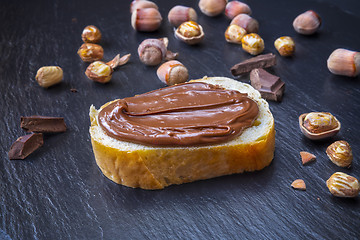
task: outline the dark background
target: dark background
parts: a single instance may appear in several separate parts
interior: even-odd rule
[[[240,174],[169,187],[159,191],[133,189],[115,184],[103,176],[95,162],[88,133],[89,123],[88,111],[91,103],[98,107],[111,100],[138,94],[166,86],[157,79],[155,67],[147,67],[138,60],[137,45],[146,38],[169,37],[169,50],[180,52],[179,60],[188,68],[192,80],[206,75],[232,77],[229,70],[232,65],[250,57],[240,46],[227,43],[222,36],[229,22],[224,15],[213,18],[203,15],[197,6],[197,1],[155,1],[164,19],[161,28],[153,33],[137,33],[130,25],[129,1],[104,0],[100,1],[15,1],[1,0],[0,5],[0,90],[1,113],[0,210],[0,238],[13,239],[265,239],[360,239],[360,198],[344,199],[333,197],[324,183],[334,172],[341,171],[360,178],[360,89],[360,79],[331,75],[326,66],[326,60],[333,50],[340,47],[360,51],[360,1],[291,0],[267,0],[247,1],[260,25],[259,33],[265,41],[265,53],[274,52],[279,63],[269,71],[279,76],[287,85],[282,103],[269,102],[276,124],[276,143],[275,158],[270,166],[259,172]],[[76,53],[81,43],[81,33],[84,27],[91,24],[98,26],[103,35],[104,60],[110,60],[117,54],[132,53],[130,62],[115,72],[110,83],[102,85],[88,80],[84,74],[87,64],[82,62]],[[44,146],[24,160],[10,161],[6,155],[14,140],[25,133],[20,127],[20,116],[36,115],[64,116],[69,129],[65,133],[46,136]],[[173,6],[180,4],[195,7],[206,36],[199,46],[188,46],[174,38],[172,29],[167,20],[167,13]],[[318,143],[304,138],[298,127],[298,115],[312,111],[329,111],[343,123],[340,133],[332,139]],[[330,162],[325,153],[326,146],[339,139],[347,140],[353,148],[354,160],[351,169],[343,169]],[[301,36],[291,28],[294,17],[309,9],[317,10],[323,21],[320,30],[313,36]],[[63,83],[47,89],[41,88],[34,79],[37,69],[45,65],[60,65],[64,71]],[[280,57],[273,46],[274,39],[285,35],[292,36],[296,43],[296,55],[291,58]],[[299,151],[308,151],[317,155],[317,161],[307,166],[302,166]],[[307,191],[296,191],[289,186],[297,178],[305,179]],[[249,75],[244,75],[237,80],[248,82]],[[76,88],[78,93],[71,92],[70,88]]]

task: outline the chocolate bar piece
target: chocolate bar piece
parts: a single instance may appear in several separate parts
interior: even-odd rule
[[[285,88],[285,83],[277,76],[273,75],[269,73],[263,69],[259,68],[260,69],[255,69],[251,71],[250,76],[251,85],[261,93],[262,98],[269,100],[277,101],[281,101],[282,99]]]
[[[28,117],[21,117],[21,127],[24,129],[28,132],[53,133],[65,132],[67,128],[63,117],[58,117],[36,116],[30,116]]]
[[[43,145],[43,134],[41,133],[34,133],[19,137],[12,145],[8,154],[9,158],[9,159],[13,160],[18,159],[24,159],[32,153],[37,149]]]
[[[265,68],[270,67],[276,65],[276,58],[274,54],[270,53],[268,54],[259,55],[257,56],[249,59],[234,65],[230,70],[231,70],[232,75],[237,76],[242,74],[247,73],[256,68]]]

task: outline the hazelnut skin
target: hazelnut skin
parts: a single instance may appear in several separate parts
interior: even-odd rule
[[[170,10],[168,14],[168,19],[171,24],[176,27],[178,27],[182,23],[188,21],[197,21],[197,15],[196,11],[192,8],[184,6],[178,5],[177,5]]]
[[[160,12],[157,9],[153,8],[144,8],[142,9],[137,9],[133,11],[131,18],[131,23],[133,28],[138,31],[147,32],[151,32],[156,30],[160,27],[162,19]]]
[[[225,10],[225,14],[229,19],[233,19],[235,17],[240,14],[246,14],[251,15],[252,12],[249,6],[246,4],[242,2],[236,1],[232,1],[228,3],[227,4]]]
[[[304,35],[309,35],[313,34],[317,31],[321,24],[321,19],[319,15],[315,12],[313,10],[309,10],[305,12],[296,17],[294,21],[293,22],[293,26],[296,32],[297,32]]]
[[[340,48],[335,50],[334,50],[329,57],[327,61],[327,65],[330,72],[336,75],[339,75],[351,77],[355,77],[359,75],[360,69],[360,52],[353,51],[345,49]]]
[[[239,14],[231,21],[230,25],[234,24],[239,26],[243,28],[248,32],[246,33],[257,33],[259,29],[259,24],[257,20],[253,18],[246,14]]]
[[[200,0],[198,5],[202,13],[203,13],[208,16],[213,17],[218,15],[222,13],[225,9],[227,2],[227,0]]]
[[[163,82],[168,85],[172,85],[185,82],[187,81],[189,76],[187,68],[180,62],[175,60],[174,60],[163,63],[159,68],[158,67],[157,74],[158,78]]]

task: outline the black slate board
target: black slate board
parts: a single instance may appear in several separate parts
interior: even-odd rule
[[[341,47],[360,51],[360,3],[356,1],[295,0],[291,1],[271,0],[245,1],[253,9],[253,15],[260,23],[260,34],[265,41],[265,53],[276,52],[273,43],[278,36],[291,35],[296,41],[296,55],[291,58],[278,57],[278,64],[270,70],[286,83],[285,97],[281,103],[269,102],[276,122],[276,148],[274,162],[262,171],[228,176],[170,187],[160,191],[148,191],[120,186],[105,178],[95,163],[88,132],[89,123],[88,110],[92,103],[97,107],[110,100],[139,94],[165,86],[156,78],[156,68],[143,66],[137,56],[137,46],[145,38],[166,36],[170,39],[169,50],[180,52],[179,60],[188,67],[191,79],[207,75],[232,77],[229,70],[232,65],[250,57],[240,46],[226,43],[223,34],[229,22],[224,16],[209,18],[200,13],[196,1],[157,1],[164,20],[160,30],[153,33],[137,33],[130,26],[129,1],[106,0],[102,1],[4,1],[0,2],[0,95],[1,107],[0,136],[2,159],[0,163],[0,238],[7,239],[236,239],[360,239],[360,199],[342,199],[331,196],[324,183],[335,171],[342,171],[359,178],[360,174],[360,79],[334,76],[327,70],[326,61],[332,50]],[[95,83],[85,78],[84,71],[87,65],[80,60],[76,53],[82,42],[80,36],[83,28],[90,23],[98,26],[103,34],[102,46],[105,50],[105,59],[110,59],[118,53],[132,53],[131,61],[114,73],[112,81],[104,85]],[[64,116],[69,128],[67,132],[46,137],[44,146],[23,161],[8,161],[7,153],[13,141],[25,133],[20,127],[20,116],[35,115]],[[196,8],[206,35],[204,42],[197,46],[188,46],[174,38],[173,31],[166,18],[171,7],[179,3]],[[328,141],[314,142],[304,138],[298,127],[298,115],[311,111],[330,111],[342,122],[342,129],[336,137]],[[351,169],[339,168],[330,162],[325,153],[326,148],[333,140],[346,139],[353,147],[354,161]],[[295,16],[309,9],[317,11],[324,21],[318,33],[313,36],[301,36],[292,29],[292,22]],[[60,65],[64,70],[64,80],[60,85],[44,90],[34,80],[37,69],[44,65]],[[313,164],[302,166],[299,155],[302,150],[314,153],[318,158]],[[306,192],[292,190],[290,184],[295,178],[303,178],[307,184]],[[249,82],[246,75],[237,80]],[[71,92],[70,88],[76,88],[78,93]]]

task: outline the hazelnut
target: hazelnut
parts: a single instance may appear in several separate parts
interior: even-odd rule
[[[90,64],[87,68],[85,72],[85,75],[90,79],[94,81],[102,83],[106,83],[110,81],[112,77],[112,73],[113,73],[115,68],[122,65],[126,64],[129,61],[131,54],[124,55],[122,58],[119,53],[114,59],[106,63],[101,61],[96,61]]]
[[[227,2],[227,0],[200,0],[198,5],[202,13],[203,13],[206,15],[211,17],[216,16],[222,13],[225,9]]]
[[[100,45],[91,43],[86,43],[82,44],[77,53],[84,62],[90,62],[102,60],[104,52],[102,47]]]
[[[355,77],[359,75],[360,69],[360,52],[351,51],[346,49],[339,48],[339,49],[334,50],[327,60],[327,65],[330,72],[337,75],[341,75],[351,77]]]
[[[35,78],[38,83],[41,87],[47,88],[58,83],[62,81],[63,77],[63,71],[60,67],[56,66],[45,66],[43,67],[42,67],[38,70]]]
[[[196,11],[192,8],[184,6],[178,5],[174,7],[169,11],[168,18],[169,22],[176,27],[177,27],[182,23],[188,21],[197,21],[197,15]]]
[[[246,30],[238,25],[232,24],[226,29],[225,34],[225,39],[226,41],[231,43],[242,44],[241,40],[246,34]]]
[[[275,40],[274,45],[275,47],[278,51],[281,56],[291,56],[294,54],[295,50],[295,43],[291,37],[287,36],[283,36]]]
[[[255,33],[249,33],[251,34],[246,34],[242,39],[242,46],[243,50],[251,54],[252,55],[257,55],[264,51],[264,42],[262,38],[257,34]]]
[[[325,112],[310,112],[312,113],[307,113],[300,115],[299,120],[299,125],[302,132],[305,136],[312,140],[318,140],[330,137],[336,135],[340,131],[341,125],[339,121],[331,113]]]
[[[187,81],[189,76],[187,68],[180,62],[175,60],[174,60],[169,61],[164,63],[158,68],[157,73],[158,78],[163,82],[168,85],[172,85],[185,82]]]
[[[326,182],[327,186],[332,195],[333,195],[337,197],[356,197],[359,193],[360,189],[359,180],[354,177],[344,173],[340,172],[335,172]]]
[[[156,30],[160,27],[162,19],[160,12],[157,9],[153,8],[144,8],[142,9],[137,9],[133,11],[131,18],[131,23],[133,28],[138,31],[149,32],[155,31]]]
[[[331,161],[335,164],[340,167],[350,167],[353,159],[353,156],[351,147],[348,142],[341,140],[342,141],[337,141],[331,144],[326,150],[327,155]]]
[[[82,40],[86,43],[95,43],[100,42],[102,36],[100,31],[97,27],[93,25],[90,25],[85,27],[82,33]]]
[[[239,14],[231,21],[230,25],[234,24],[239,26],[243,28],[248,32],[246,33],[257,33],[259,29],[259,24],[257,20],[253,18],[246,14]]]
[[[176,58],[178,54],[167,50],[168,40],[167,38],[164,38],[160,39],[147,39],[145,40],[139,45],[138,50],[138,54],[141,61],[142,62],[146,65],[153,66],[160,64],[163,60],[172,60]]]
[[[320,26],[321,24],[321,19],[317,13],[312,10],[309,10],[305,12],[296,17],[294,21],[293,22],[293,26],[296,32],[297,32],[304,35],[310,35],[316,32]]]
[[[88,66],[85,72],[86,76],[90,79],[97,82],[104,83],[108,82],[110,81],[112,76],[113,70],[110,66],[105,63],[101,61],[95,61]]]
[[[232,1],[228,3],[227,4],[225,10],[225,14],[229,19],[233,19],[235,17],[240,14],[246,14],[251,15],[252,12],[249,6],[246,4],[242,2],[238,1]]]
[[[158,10],[158,7],[154,2],[145,0],[135,0],[131,2],[130,8],[130,12],[131,14],[134,10],[138,9],[147,8],[154,8]]]
[[[183,22],[176,30],[175,33],[175,37],[185,42],[186,43],[191,45],[196,44],[202,41],[204,37],[204,33],[202,28],[201,25],[200,25],[193,21]]]

